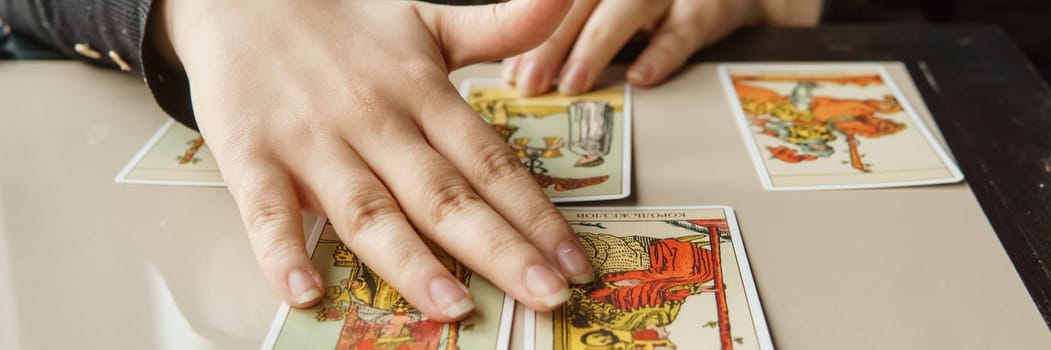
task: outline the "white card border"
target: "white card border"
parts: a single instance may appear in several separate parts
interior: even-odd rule
[[[536,311],[530,308],[526,307],[523,319],[524,327],[524,349],[529,350],[536,349]]]
[[[135,179],[129,179],[128,176],[143,159],[145,156],[167,132],[170,129],[174,126],[175,121],[169,117],[166,122],[156,131],[146,143],[121,170],[114,178],[114,182],[120,184],[137,184],[154,185],[177,186],[221,187],[226,187],[225,182],[203,181],[177,180],[157,180]]]
[[[496,340],[497,344],[496,350],[508,350],[510,346],[514,309],[516,304],[514,299],[504,292],[504,299],[501,306],[501,315],[498,326],[498,332]],[[263,350],[269,350],[273,349],[280,334],[281,329],[285,322],[291,309],[289,304],[282,302],[279,306],[265,339],[260,348]],[[319,216],[313,225],[310,236],[307,241],[307,254],[311,257],[328,221],[326,216]]]
[[[632,179],[632,169],[633,132],[632,128],[633,122],[633,92],[630,84],[623,83],[625,89],[623,105],[624,125],[623,129],[624,139],[622,152],[623,156],[622,165],[622,187],[620,193],[615,194],[584,196],[553,198],[548,198],[554,203],[565,203],[594,201],[615,200],[627,198],[631,195]],[[502,80],[491,78],[466,78],[461,83],[459,88],[461,96],[466,100],[471,87],[475,84],[488,84],[508,86]]]
[[[758,344],[761,350],[773,350],[774,348],[772,340],[755,284],[734,209],[728,206],[718,205],[710,206],[673,206],[609,207],[559,207],[560,210],[621,211],[656,211],[679,210],[707,210],[718,209],[723,210],[731,235],[731,241],[735,251],[735,256],[745,293],[749,311],[753,322]],[[536,333],[536,311],[527,307],[524,316],[525,321],[524,342],[526,350],[536,349],[535,339]]]
[[[840,62],[776,62],[760,63],[751,62],[747,63],[720,63],[718,69],[724,92],[734,115],[764,189],[771,191],[845,190],[846,189],[867,189],[947,184],[961,182],[965,178],[954,160],[950,157],[946,150],[927,127],[927,123],[921,119],[909,100],[902,92],[888,73],[883,63],[875,62],[846,63]],[[744,114],[729,75],[729,69],[739,68],[771,67],[798,70],[820,71],[832,68],[875,69],[886,83],[891,92],[895,94],[903,108],[926,141],[932,148],[952,176],[948,178],[927,180],[838,185],[792,186],[774,186],[766,165],[759,152],[757,143]]]
[[[502,307],[498,333],[497,338],[497,346],[496,350],[510,350],[511,337],[513,329],[513,319],[516,305],[516,301],[505,292],[504,293],[504,299]]]

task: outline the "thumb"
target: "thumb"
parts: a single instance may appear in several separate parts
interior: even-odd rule
[[[524,52],[542,43],[557,27],[572,5],[572,0],[512,0],[504,3],[480,6],[444,6],[419,4],[418,11],[438,42],[449,70],[453,70],[474,63],[497,60]]]

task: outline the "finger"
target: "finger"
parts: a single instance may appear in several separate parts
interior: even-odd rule
[[[442,52],[450,71],[474,63],[496,60],[523,52],[539,44],[552,33],[572,4],[571,0],[517,0],[493,5],[465,7],[418,4],[417,9],[434,36],[439,39]]]
[[[401,294],[403,298],[429,317],[441,321],[451,321],[462,318],[475,307],[469,291],[462,282],[454,278],[430,251],[413,229],[392,196],[359,157],[345,144],[333,144],[319,147],[322,153],[310,163],[325,165],[313,167],[303,175],[313,192],[318,194],[320,202],[341,239],[352,252],[374,272]]]
[[[515,56],[503,60],[501,64],[501,75],[504,81],[509,84],[515,84],[515,74],[517,71],[521,56]]]
[[[629,68],[626,73],[627,79],[631,84],[638,86],[651,86],[662,82],[676,70],[682,66],[692,54],[701,48],[729,34],[733,26],[725,26],[729,29],[722,29],[721,20],[710,15],[718,12],[713,8],[701,6],[690,3],[676,2],[667,17],[651,38],[650,42]]]
[[[552,35],[537,47],[521,55],[521,62],[516,69],[514,80],[519,93],[524,96],[532,96],[548,92],[552,87],[556,76],[585,23],[598,3],[598,0],[576,0],[565,18]]]
[[[483,275],[506,292],[530,307],[540,310],[550,310],[564,302],[570,294],[565,279],[544,256],[475,193],[453,166],[448,164],[421,139],[413,144],[387,145],[386,149],[405,157],[369,159],[370,164],[390,186],[397,200],[404,205],[406,213],[420,231],[475,272]],[[421,173],[405,172],[406,162],[428,171]]]
[[[294,188],[284,169],[273,162],[257,162],[227,163],[224,171],[238,176],[228,176],[228,187],[238,205],[242,219],[247,230],[249,240],[262,271],[282,299],[292,306],[300,308],[312,305],[321,297],[322,280],[307,254],[302,227],[302,218]]]
[[[667,11],[671,3],[670,0],[650,1],[624,0],[608,0],[600,3],[582,30],[560,74],[559,83],[559,91],[565,94],[578,94],[590,90],[600,74],[616,54],[640,28],[655,20]]]
[[[420,122],[421,128],[433,147],[438,151],[462,173],[475,191],[550,261],[557,262],[561,273],[575,284],[588,283],[594,279],[593,269],[574,232],[562,215],[547,197],[504,140],[500,139],[487,124],[456,95],[456,91],[450,86],[446,88],[433,87],[434,91],[442,91],[446,98],[435,98],[426,106],[423,116],[442,114],[443,118],[422,118]],[[459,137],[448,137],[448,130],[456,130]]]
[[[481,199],[459,172],[430,146],[416,128],[412,120],[405,120],[409,125],[392,125],[382,129],[352,131],[350,135],[352,145],[390,190],[419,231],[475,272],[484,276],[507,293],[530,307],[540,310],[550,310],[564,302],[569,296],[568,286],[563,276],[533,245]],[[360,133],[372,134],[372,139],[398,140],[381,144],[363,140]],[[452,131],[459,125],[447,125]],[[456,95],[445,95],[461,101]]]
[[[549,310],[563,303],[568,297],[568,287],[564,278],[544,256],[475,193],[454,167],[450,165],[421,140],[417,145],[403,147],[388,147],[394,152],[402,151],[409,156],[401,160],[428,170],[421,180],[419,174],[408,177],[404,171],[396,172],[399,167],[393,164],[375,164],[376,168],[389,169],[380,172],[385,173],[384,180],[390,183],[396,198],[405,205],[407,214],[422,232],[473,270],[484,276],[514,297],[531,307],[542,310]],[[385,163],[379,159],[376,163]]]

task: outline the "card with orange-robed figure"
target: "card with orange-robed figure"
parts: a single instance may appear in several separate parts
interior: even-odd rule
[[[563,208],[563,214],[577,232],[584,248],[592,260],[598,278],[593,283],[573,287],[569,301],[562,308],[550,313],[526,312],[526,349],[583,350],[606,349],[773,349],[732,208],[723,207],[682,207],[675,208]]]
[[[912,186],[961,182],[962,174],[880,64],[822,63],[817,64],[723,64],[720,69],[724,85],[764,187],[770,190],[813,190]]]

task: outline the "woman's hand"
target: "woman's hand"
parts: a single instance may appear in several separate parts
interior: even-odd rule
[[[662,82],[672,73],[684,64],[695,51],[726,36],[741,26],[758,21],[759,15],[757,0],[576,0],[567,16],[551,37],[535,49],[503,61],[503,79],[515,84],[522,95],[529,96],[545,93],[557,82],[558,90],[565,94],[577,94],[589,91],[602,72],[621,48],[637,34],[649,34],[649,44],[627,70],[627,80],[635,86],[651,86]]]
[[[226,182],[237,203],[261,268],[283,299],[295,307],[307,307],[321,298],[322,280],[305,252],[300,210],[323,212],[328,216],[343,242],[368,266],[429,317],[443,322],[462,318],[474,307],[467,288],[443,267],[422,241],[431,241],[529,307],[548,311],[568,299],[567,281],[584,284],[594,278],[590,263],[569,226],[507,146],[464,102],[448,79],[449,71],[471,63],[498,59],[521,52],[541,43],[555,28],[571,3],[567,0],[522,0],[482,7],[448,7],[401,1],[167,0],[162,11],[163,29],[189,78],[196,119],[222,170]]]

